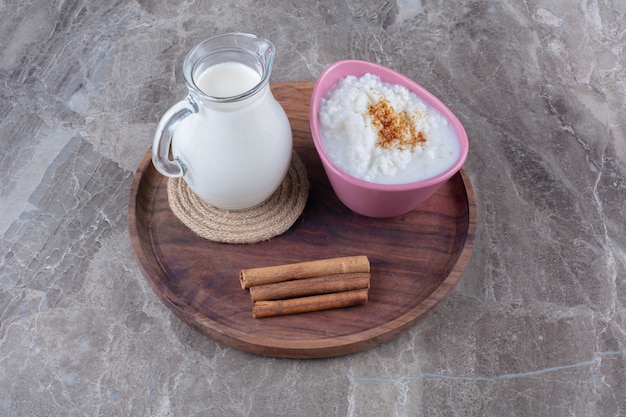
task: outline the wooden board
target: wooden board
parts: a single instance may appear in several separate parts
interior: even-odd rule
[[[308,118],[309,101],[313,84],[309,82],[272,83],[272,90],[287,112],[293,129],[294,147],[306,165],[311,185],[309,199],[302,215],[288,232],[269,241],[250,245],[219,244],[202,239],[185,227],[170,210],[167,200],[166,179],[156,171],[147,152],[136,172],[130,194],[128,218],[131,242],[143,275],[162,302],[184,321],[207,336],[236,349],[268,356],[296,358],[315,358],[336,356],[363,350],[387,341],[410,328],[428,316],[450,293],[459,281],[471,255],[476,227],[476,204],[470,180],[463,170],[450,179],[440,190],[413,212],[393,219],[371,219],[353,213],[336,198],[325,175],[311,139]],[[369,302],[363,306],[278,317],[253,319],[249,293],[240,287],[238,276],[241,269],[352,255],[367,255],[371,263],[371,285]]]

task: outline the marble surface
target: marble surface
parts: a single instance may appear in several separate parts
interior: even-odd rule
[[[0,0],[0,345],[0,416],[626,416],[626,409],[626,108],[626,4],[623,0],[385,1],[174,1]],[[169,106],[186,95],[181,76],[182,58],[192,46],[209,36],[230,31],[247,31],[270,38],[279,49],[272,80],[314,80],[325,66],[338,59],[354,58],[375,61],[399,70],[434,92],[457,114],[469,134],[471,151],[465,167],[474,183],[478,206],[478,231],[474,254],[459,286],[429,319],[388,343],[359,353],[325,360],[285,360],[255,356],[220,345],[186,326],[159,301],[143,278],[133,256],[127,230],[127,200],[135,168],[150,145],[156,122]]]

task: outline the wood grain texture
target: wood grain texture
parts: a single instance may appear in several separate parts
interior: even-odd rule
[[[476,203],[470,179],[462,169],[428,200],[411,213],[392,219],[371,219],[351,212],[335,196],[326,177],[311,139],[308,118],[309,100],[313,84],[309,82],[272,83],[272,91],[286,110],[292,126],[295,149],[306,165],[311,185],[309,199],[302,215],[287,233],[270,240],[252,245],[233,245],[210,242],[197,236],[183,225],[169,209],[166,190],[167,179],[155,171],[148,151],[137,169],[130,194],[128,218],[131,242],[142,273],[158,297],[181,319],[205,335],[233,348],[262,355],[295,358],[315,358],[336,356],[363,350],[390,340],[427,317],[453,289],[460,279],[471,255],[476,228]],[[371,262],[371,285],[368,304],[361,306],[256,320],[251,316],[252,302],[248,293],[240,287],[239,271],[243,269],[353,255],[366,255]]]

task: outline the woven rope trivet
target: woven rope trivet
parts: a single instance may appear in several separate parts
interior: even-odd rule
[[[283,181],[277,190],[268,199],[256,206],[249,209],[233,211],[216,208],[203,201],[193,192],[182,178],[169,178],[167,188],[169,205],[176,216],[190,229],[199,236],[212,241],[224,243],[254,243],[270,239],[287,231],[295,222],[303,211],[308,197],[309,185],[306,169],[296,152],[293,152],[290,167]]]

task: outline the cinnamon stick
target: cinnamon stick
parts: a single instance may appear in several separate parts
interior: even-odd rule
[[[240,282],[243,289],[247,289],[253,286],[261,285],[299,279],[323,276],[346,273],[370,272],[370,265],[367,256],[354,256],[348,257],[335,258],[267,267],[240,270]]]
[[[253,318],[259,318],[317,311],[323,310],[355,306],[366,304],[368,300],[368,289],[360,289],[362,290],[346,291],[305,297],[293,298],[284,300],[262,301],[255,302],[253,309]]]
[[[325,276],[294,280],[268,284],[252,286],[249,289],[250,294],[253,301],[261,301],[276,300],[314,295],[333,293],[352,290],[365,289],[370,287],[370,274],[366,272],[338,274]]]

